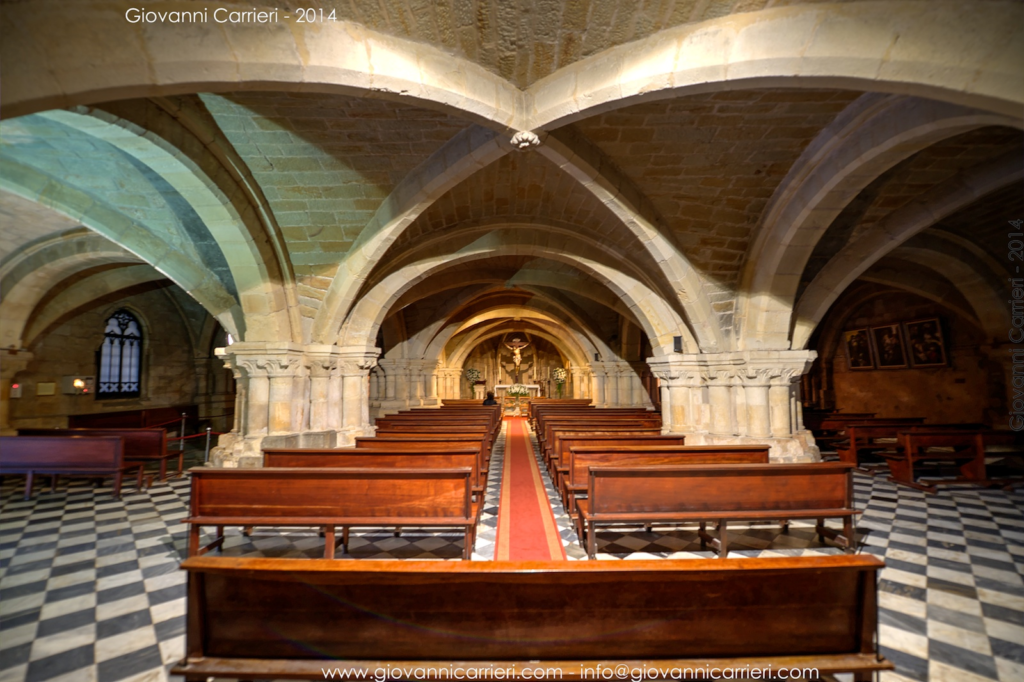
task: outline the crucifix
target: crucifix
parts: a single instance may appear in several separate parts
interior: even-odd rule
[[[513,377],[514,383],[521,383],[521,366],[522,360],[521,351],[530,344],[527,342],[522,342],[519,337],[515,337],[510,344],[505,342],[504,345],[512,351],[514,368]]]

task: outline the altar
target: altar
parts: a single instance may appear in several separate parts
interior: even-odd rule
[[[529,390],[529,397],[539,397],[541,388],[540,385],[534,384],[523,384],[523,386]],[[499,384],[494,387],[497,397],[504,397],[506,390],[512,386],[512,384]]]

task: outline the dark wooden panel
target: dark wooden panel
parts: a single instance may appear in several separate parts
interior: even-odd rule
[[[351,562],[190,559],[183,565],[199,587],[188,608],[203,610],[205,657],[314,658],[405,660],[487,660],[618,659],[858,653],[874,645],[863,642],[862,627],[873,635],[876,614],[865,611],[881,562],[870,556],[756,560],[630,562],[609,567],[601,564],[462,562],[466,570],[453,570],[453,562]]]

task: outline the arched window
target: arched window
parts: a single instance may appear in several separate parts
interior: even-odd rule
[[[129,312],[122,309],[114,313],[106,322],[103,344],[99,350],[99,379],[96,394],[97,398],[123,398],[138,397],[140,393],[141,350],[142,336],[141,326],[136,318]]]

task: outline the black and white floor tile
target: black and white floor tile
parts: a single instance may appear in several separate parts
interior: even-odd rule
[[[109,487],[97,488],[82,480],[65,481],[55,492],[38,491],[32,500],[22,501],[20,479],[5,480],[0,495],[0,681],[161,681],[184,652],[185,575],[177,568],[185,553],[188,478],[158,484],[141,493],[129,487],[120,502],[110,498]],[[856,477],[857,504],[865,512],[858,523],[862,550],[886,558],[879,588],[880,644],[898,670],[883,676],[885,682],[922,681],[1024,680],[1024,493],[956,487],[932,495],[893,486],[880,478]],[[388,530],[353,531],[349,554],[338,558],[460,559],[462,535],[406,530],[397,538]],[[711,557],[700,549],[692,526],[650,533],[622,528],[599,534],[598,560]],[[768,525],[730,528],[732,557],[838,554],[839,548],[819,543],[809,526],[797,524],[786,534]],[[323,538],[290,530],[258,529],[250,539],[230,528],[225,555],[321,557]],[[473,559],[493,559],[504,442],[497,438]],[[547,490],[569,559],[587,558],[546,474]]]
[[[886,560],[879,587],[879,640],[882,651],[896,666],[896,672],[881,675],[884,682],[920,681],[925,682],[1024,681],[1024,488],[1009,492],[961,486],[942,489],[935,495],[897,486],[879,477],[855,474],[855,506],[864,511],[857,523],[860,551],[874,554]],[[670,530],[614,529],[598,532],[597,560],[708,558],[714,556],[708,549],[702,552],[694,524]],[[842,553],[838,547],[819,542],[811,524],[794,522],[787,534],[774,524],[730,525],[730,557],[804,556]],[[555,489],[545,474],[547,490],[569,560],[587,558]],[[543,471],[544,466],[534,437],[534,450]]]

